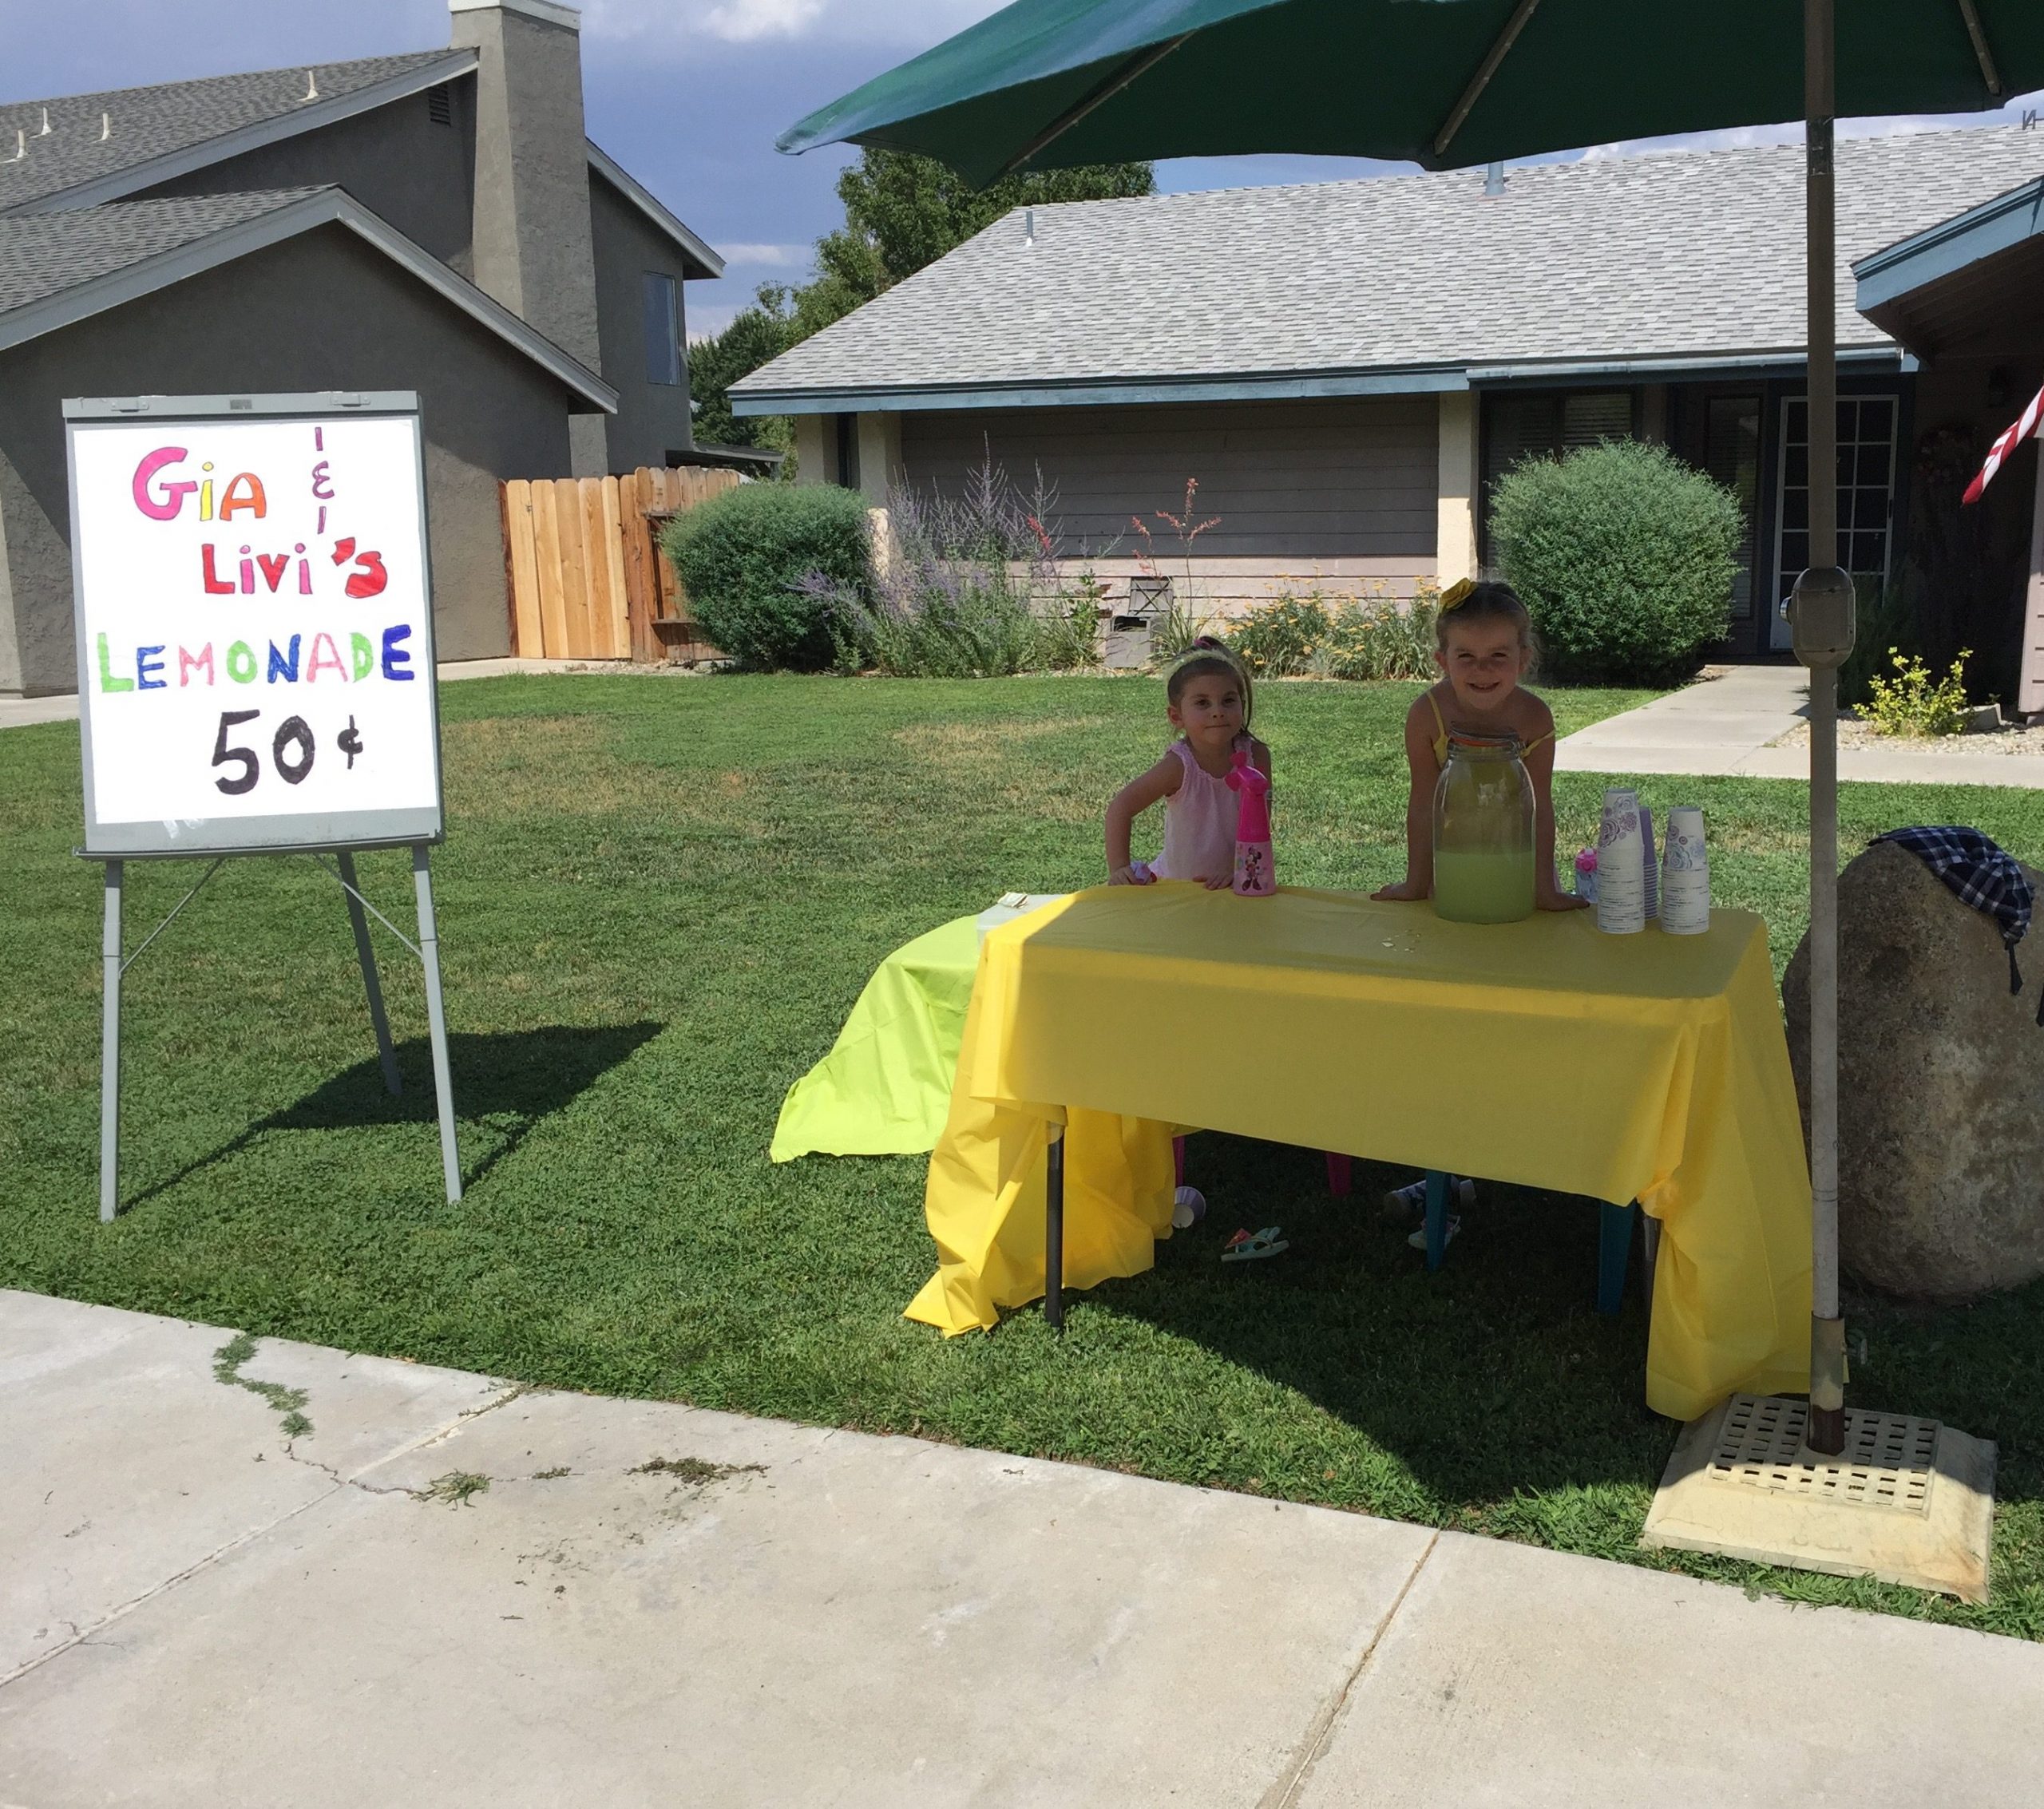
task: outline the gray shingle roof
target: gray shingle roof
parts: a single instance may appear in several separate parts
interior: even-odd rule
[[[734,394],[933,389],[1653,358],[1717,358],[1800,350],[1804,337],[1804,157],[1800,145],[1600,159],[1511,169],[1504,196],[1487,200],[1478,171],[1037,207],[1033,245],[1012,213],[938,262],[734,386]],[[2044,172],[2044,133],[2002,127],[1842,141],[1837,150],[1840,347],[1889,344],[1852,307],[1852,261]]]
[[[229,75],[164,85],[0,105],[0,160],[13,160],[20,148],[26,153],[18,160],[0,160],[0,214],[164,156],[428,69],[433,64],[468,58],[468,53],[441,50],[311,66],[319,99],[307,101],[308,66]],[[103,115],[109,136],[101,140]],[[42,132],[46,112],[50,131]]]
[[[25,307],[290,205],[319,189],[297,189],[115,203],[86,209],[0,218],[0,315]]]

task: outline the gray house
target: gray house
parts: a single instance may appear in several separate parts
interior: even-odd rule
[[[1198,478],[1197,513],[1219,521],[1196,541],[1190,568],[1200,608],[1236,609],[1287,587],[1408,596],[1420,580],[1453,581],[1486,562],[1489,487],[1519,457],[1621,434],[1661,441],[1735,488],[1747,509],[1732,651],[1756,657],[1788,644],[1775,605],[1804,564],[1803,151],[1788,145],[1064,204],[1012,213],[934,264],[732,386],[738,412],[794,415],[802,476],[854,485],[881,501],[890,483],[949,489],[989,457],[1025,485],[1037,469],[1060,490],[1068,553],[1087,545],[1111,586],[1137,573],[1135,515],[1171,549],[1172,532],[1155,518]],[[1924,447],[1981,447],[2038,384],[2038,342],[1947,342],[1928,356],[1853,308],[1851,264],[2044,173],[2044,133],[2010,126],[1845,141],[1837,149],[1844,556],[1871,588],[1890,581],[1951,516],[1957,495],[1911,484]],[[2011,685],[2019,601],[1979,597]]]
[[[415,389],[422,395],[440,654],[461,659],[510,651],[497,487],[500,480],[587,475],[695,461],[686,378],[683,284],[722,272],[718,255],[584,134],[578,13],[548,0],[450,0],[453,43],[438,51],[0,105],[0,692],[42,693],[75,688],[61,400],[73,395]]]

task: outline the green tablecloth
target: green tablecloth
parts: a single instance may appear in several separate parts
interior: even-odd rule
[[[784,1102],[769,1154],[777,1164],[811,1153],[847,1155],[927,1154],[934,1148],[945,1122],[978,956],[977,918],[969,916],[953,920],[917,938],[889,956],[869,980],[829,1055],[791,1087]]]

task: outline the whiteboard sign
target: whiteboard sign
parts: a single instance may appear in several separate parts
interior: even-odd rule
[[[66,402],[87,854],[188,853],[438,839],[442,825],[429,568],[417,397],[408,393]]]

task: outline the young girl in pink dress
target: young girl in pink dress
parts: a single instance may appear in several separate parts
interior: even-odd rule
[[[1218,890],[1232,884],[1239,797],[1225,782],[1237,746],[1247,749],[1251,763],[1268,778],[1272,770],[1269,748],[1249,732],[1252,702],[1248,673],[1218,640],[1203,635],[1171,670],[1167,682],[1167,716],[1180,737],[1152,768],[1121,789],[1108,805],[1104,824],[1110,884],[1147,884],[1158,879],[1191,880]],[[1167,805],[1163,846],[1159,857],[1147,863],[1131,858],[1131,832],[1135,817],[1161,800]]]

